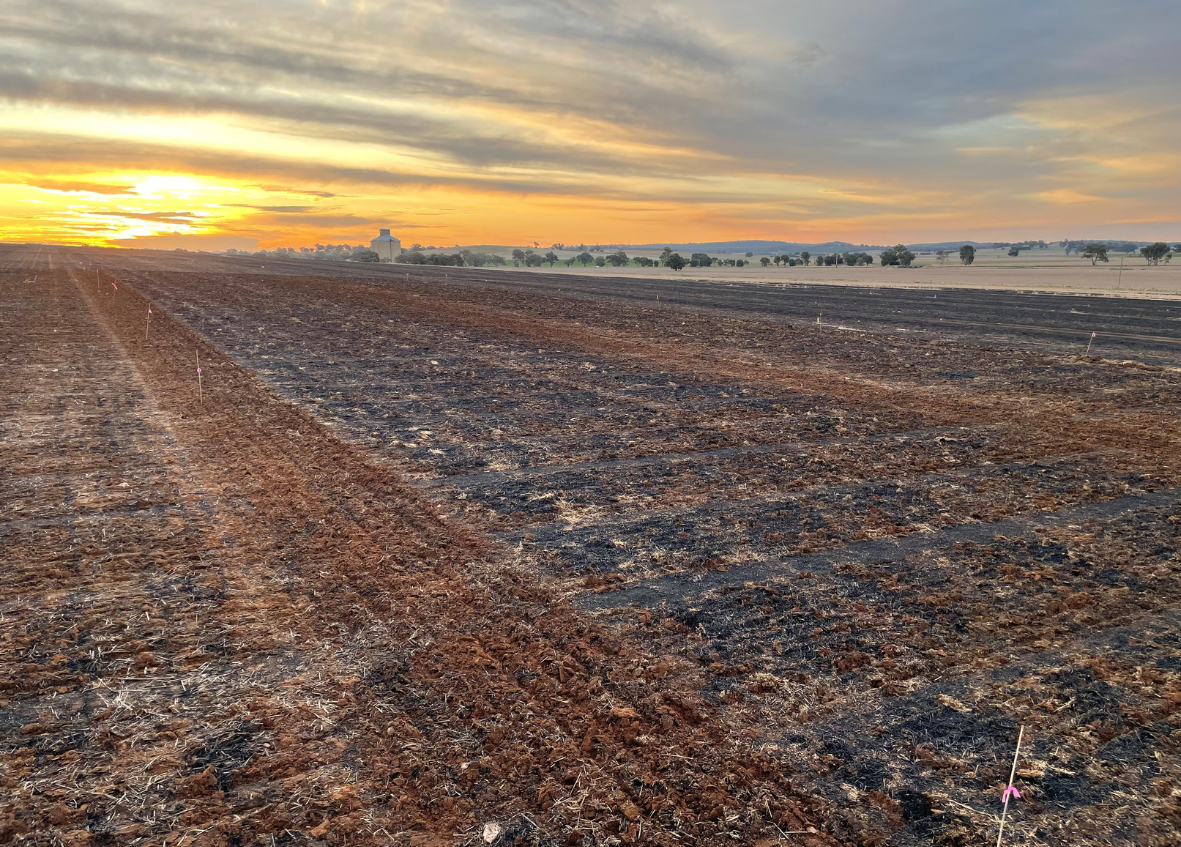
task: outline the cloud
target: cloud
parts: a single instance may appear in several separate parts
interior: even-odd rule
[[[313,227],[328,229],[336,229],[381,224],[381,220],[367,217],[347,214],[333,215],[296,215],[276,214],[254,220],[256,225],[263,225]]]
[[[1065,205],[1101,201],[1103,197],[1081,193],[1073,189],[1063,188],[1038,192],[1034,196],[1045,202],[1054,204]]]
[[[42,0],[6,5],[0,47],[0,160],[8,179],[79,194],[118,195],[120,170],[222,175],[274,195],[224,205],[254,215],[317,217],[336,225],[306,198],[339,198],[342,216],[368,220],[387,197],[433,194],[405,215],[426,218],[440,204],[494,227],[499,216],[483,197],[498,192],[535,211],[562,206],[572,217],[588,199],[623,210],[652,227],[652,203],[695,229],[754,220],[785,235],[815,219],[867,228],[830,236],[869,241],[873,226],[936,220],[963,227],[984,219],[1043,225],[1047,208],[1102,219],[1162,219],[1181,184],[1175,151],[1181,120],[1174,92],[1181,71],[1181,7],[1173,0],[1070,0],[969,2],[965,0],[792,0],[682,0],[674,6],[659,0],[404,0],[396,3],[329,0],[207,0],[199,6],[130,0]],[[191,133],[197,125],[210,128],[212,143]],[[620,232],[618,240],[646,240],[642,234]]]
[[[228,203],[226,207],[251,209],[257,211],[278,213],[297,214],[301,214],[314,211],[321,211],[320,207],[311,206],[289,205],[273,205],[269,206],[265,205],[257,205],[237,203]]]
[[[790,54],[790,60],[792,64],[807,67],[811,67],[829,54],[818,44],[814,42],[809,42],[793,50]]]
[[[98,218],[113,218],[121,220],[133,220],[174,224],[187,224],[201,222],[201,217],[191,212],[181,211],[158,212],[125,210],[118,211],[81,211],[66,213],[75,217]]]

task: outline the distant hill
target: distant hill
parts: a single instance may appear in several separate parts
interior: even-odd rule
[[[968,240],[953,241],[934,243],[925,243],[907,244],[908,249],[917,252],[936,251],[941,250],[954,251],[958,251],[961,246],[970,245],[976,248],[989,248],[994,242],[980,242]]]
[[[805,250],[815,253],[826,253],[860,251],[882,251],[886,245],[854,244],[842,241],[833,241],[821,243],[807,243],[761,240],[741,240],[739,241],[688,243],[662,243],[627,245],[619,245],[620,249],[629,250],[659,251],[669,247],[678,252],[696,252],[730,254],[743,254],[749,251],[756,254],[771,254],[794,253]],[[960,246],[967,244],[978,248],[990,246],[992,242],[962,241],[906,245],[914,251],[958,250]]]
[[[837,241],[815,244],[762,240],[743,240],[739,241],[688,243],[661,243],[630,245],[620,245],[622,249],[659,251],[667,247],[679,252],[689,252],[743,254],[749,251],[758,254],[791,253],[803,250],[823,252],[842,252],[858,250],[882,250],[883,246],[863,245],[855,245],[847,242]]]

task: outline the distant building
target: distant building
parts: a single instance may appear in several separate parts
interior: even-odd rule
[[[395,258],[401,254],[401,243],[399,239],[390,235],[390,229],[381,229],[378,237],[371,240],[370,249],[378,253],[382,261],[387,262],[392,262]]]

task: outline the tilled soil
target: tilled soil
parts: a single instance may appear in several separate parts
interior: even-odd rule
[[[351,266],[25,248],[1,256],[5,324],[4,538],[13,567],[3,575],[5,687],[1,712],[9,835],[29,840],[246,843],[261,839],[346,843],[482,843],[485,822],[501,826],[500,843],[992,843],[1019,726],[1026,735],[1007,844],[1174,844],[1181,816],[1181,646],[1179,642],[1181,381],[1170,316],[1133,301],[1105,302],[1106,319],[1124,330],[1119,362],[1061,350],[1054,332],[978,335],[933,310],[905,332],[889,331],[898,303],[851,298],[864,332],[793,321],[801,293],[736,286],[706,304],[692,284],[654,292],[524,274],[484,284],[476,272]],[[1011,294],[993,305],[992,327],[1023,326],[1025,301]],[[1058,317],[1091,309],[1078,298],[1037,296],[1028,309]]]
[[[704,679],[688,662],[655,658],[615,630],[580,614],[495,546],[450,521],[362,451],[338,440],[310,415],[275,396],[256,378],[155,306],[149,328],[144,299],[116,275],[83,271],[62,255],[19,250],[4,256],[5,385],[3,665],[0,833],[19,843],[483,843],[486,823],[502,827],[499,843],[666,843],[777,838],[780,830],[805,832],[804,843],[828,844],[826,807],[792,788],[788,763],[752,744],[754,728],[730,721],[699,694]],[[207,391],[201,400],[195,375],[198,352]]]

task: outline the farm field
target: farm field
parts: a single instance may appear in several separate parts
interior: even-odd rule
[[[4,357],[0,607],[0,836],[27,844],[186,843],[477,844],[749,844],[992,844],[1019,729],[1025,732],[1006,844],[1176,844],[1181,815],[1181,303],[935,286],[899,288],[344,264],[28,246],[0,248],[0,344]]]
[[[828,266],[762,267],[756,254],[745,267],[688,267],[678,272],[665,267],[642,268],[631,265],[621,268],[574,265],[566,268],[563,261],[577,254],[570,251],[558,251],[563,262],[533,270],[490,267],[480,272],[495,280],[494,274],[536,274],[617,279],[670,280],[681,279],[701,282],[761,284],[771,286],[811,285],[896,288],[924,287],[1091,294],[1115,296],[1181,298],[1181,264],[1150,265],[1138,254],[1111,254],[1107,263],[1092,264],[1078,254],[1067,256],[1059,246],[1050,249],[1023,251],[1019,257],[1009,257],[1005,249],[979,248],[972,266],[963,266],[954,254],[941,265],[932,253],[918,254],[912,268],[882,267],[877,264],[867,267]],[[629,256],[643,255],[656,260],[660,251],[627,251]],[[510,255],[511,248],[481,247],[476,249]],[[742,254],[714,254],[723,258],[742,258]],[[458,247],[434,252],[457,252]]]

